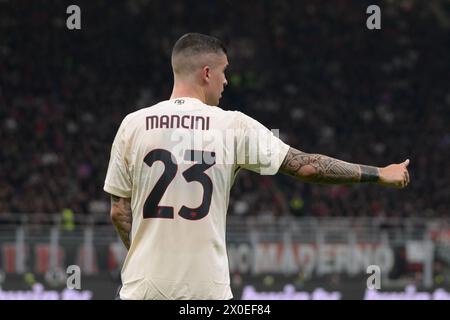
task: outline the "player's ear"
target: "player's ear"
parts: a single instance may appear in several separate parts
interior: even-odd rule
[[[210,76],[211,68],[207,65],[202,68],[202,78],[205,82],[209,82],[210,80],[210,78],[211,74]]]

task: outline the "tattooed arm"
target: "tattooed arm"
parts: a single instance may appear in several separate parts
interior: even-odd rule
[[[130,247],[130,237],[132,221],[131,203],[131,199],[127,198],[121,198],[111,194],[111,219],[118,233],[126,248],[129,249]]]
[[[405,187],[409,181],[409,175],[406,168],[409,163],[409,159],[400,164],[393,164],[383,168],[350,163],[319,154],[310,154],[291,148],[290,148],[285,159],[278,171],[295,177],[306,182],[330,184],[341,184],[371,182],[387,186],[391,186],[401,188]]]

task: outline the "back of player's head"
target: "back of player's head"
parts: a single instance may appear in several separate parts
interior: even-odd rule
[[[187,33],[178,39],[173,47],[171,61],[172,59],[172,66],[173,70],[176,75],[182,75],[194,71],[197,67],[201,67],[208,55],[217,55],[226,54],[227,50],[223,43],[218,39],[214,37],[198,33]]]

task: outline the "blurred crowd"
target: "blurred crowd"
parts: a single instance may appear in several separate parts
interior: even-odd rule
[[[339,186],[305,184],[286,176],[259,176],[255,173],[241,171],[232,191],[229,214],[272,216],[418,216],[433,217],[450,215],[450,84],[450,11],[447,1],[381,1],[381,30],[368,30],[366,25],[368,1],[250,1],[240,2],[199,0],[194,3],[178,0],[169,2],[142,0],[77,2],[81,9],[81,30],[67,30],[66,23],[68,1],[1,1],[0,9],[0,216],[19,213],[47,214],[69,209],[78,214],[105,213],[109,211],[109,199],[103,188],[112,140],[122,119],[126,114],[169,98],[173,81],[170,64],[170,52],[175,41],[185,32],[201,32],[220,37],[229,47],[228,85],[220,104],[223,109],[243,111],[268,127],[280,129],[280,137],[290,145],[306,152],[323,154],[354,163],[382,166],[410,159],[411,184],[405,190],[387,189],[371,184]]]

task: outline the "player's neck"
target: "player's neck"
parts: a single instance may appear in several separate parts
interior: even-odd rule
[[[206,103],[206,99],[205,95],[203,91],[201,88],[196,88],[182,85],[178,85],[176,84],[173,89],[170,99],[175,99],[185,97],[195,98],[203,102],[204,103]]]

